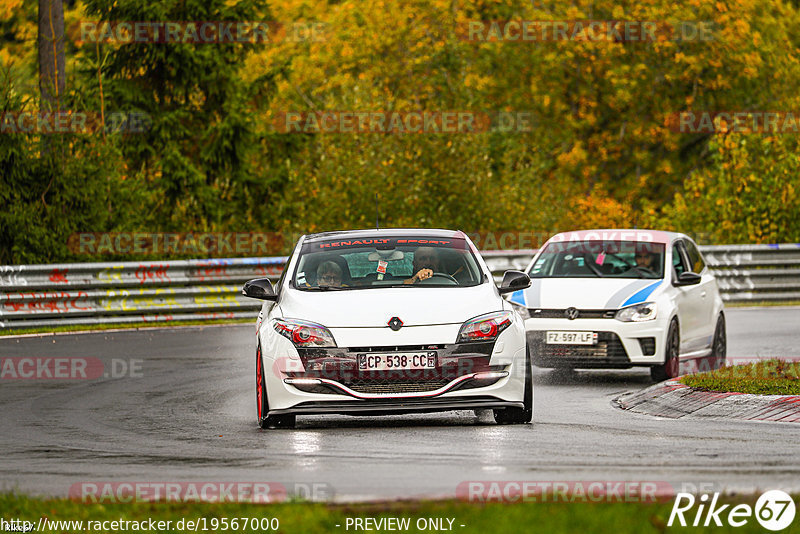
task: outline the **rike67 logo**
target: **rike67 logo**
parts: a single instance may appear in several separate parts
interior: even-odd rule
[[[740,527],[746,524],[754,515],[758,522],[763,528],[773,531],[780,531],[792,524],[796,511],[794,502],[788,494],[780,490],[770,490],[761,495],[753,508],[747,504],[740,504],[733,506],[729,504],[718,504],[720,494],[715,492],[710,499],[708,494],[703,494],[696,498],[693,494],[680,492],[676,496],[667,525],[672,526],[676,519],[678,524],[682,526],[722,526],[726,523],[734,527]],[[697,510],[692,514],[692,509],[697,502]]]

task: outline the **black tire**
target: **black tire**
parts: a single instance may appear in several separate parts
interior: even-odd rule
[[[532,368],[529,348],[526,347],[526,358],[525,363],[526,367],[523,400],[524,408],[511,408],[497,409],[493,410],[494,420],[499,424],[526,424],[532,422],[533,410],[533,401]]]
[[[287,428],[294,428],[297,416],[291,415],[268,415],[269,409],[265,377],[260,344],[258,345],[256,355],[256,396],[258,420],[260,428],[264,429]]]
[[[678,323],[676,319],[673,319],[670,324],[666,338],[665,353],[665,363],[651,367],[651,377],[654,381],[659,382],[679,376],[680,367],[679,362],[680,341]]]
[[[726,364],[726,351],[727,345],[725,320],[724,316],[721,312],[718,318],[713,339],[712,350],[712,363],[715,369],[723,368]]]

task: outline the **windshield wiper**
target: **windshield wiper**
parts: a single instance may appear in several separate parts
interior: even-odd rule
[[[322,286],[317,286],[319,287],[314,287],[304,288],[302,289],[309,291],[335,291],[351,289],[347,287]]]
[[[589,269],[594,274],[598,277],[603,277],[603,275],[601,271],[594,265],[592,261],[586,261],[591,259],[586,254],[584,257],[584,263]]]

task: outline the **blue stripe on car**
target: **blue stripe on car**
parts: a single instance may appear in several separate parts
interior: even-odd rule
[[[640,290],[632,295],[623,303],[621,307],[624,307],[641,303],[645,301],[661,283],[661,281],[658,281]]]
[[[532,279],[530,287],[525,290],[523,294],[525,304],[524,305],[529,308],[538,308],[541,304],[541,293],[542,279]]]
[[[610,297],[605,306],[606,309],[616,309],[622,306],[622,303],[631,295],[648,286],[653,283],[650,280],[638,279],[628,284],[627,284]]]
[[[522,306],[526,306],[524,292],[524,290],[519,290],[514,292],[513,292],[511,296],[510,301],[520,305]]]

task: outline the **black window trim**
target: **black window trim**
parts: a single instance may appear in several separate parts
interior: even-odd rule
[[[682,263],[684,268],[684,272],[691,272],[691,265],[683,238],[680,238],[675,240],[672,244],[673,250],[677,248]],[[677,271],[675,270],[674,261],[671,267],[672,267],[673,275],[675,280],[677,280]]]
[[[701,262],[703,263],[703,269],[695,274],[702,274],[705,270],[707,268],[707,264],[698,247],[696,243],[685,237],[680,239],[684,245],[684,250],[686,254],[686,258],[688,261],[688,265],[692,266],[691,262],[691,258],[688,249],[688,245],[690,244],[694,247],[698,254]]]

